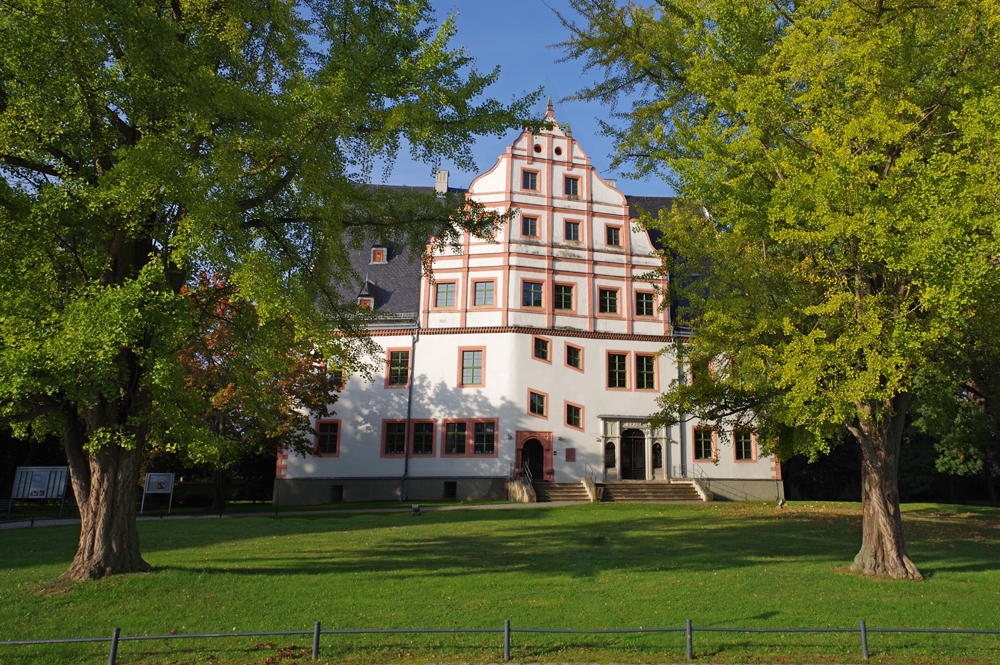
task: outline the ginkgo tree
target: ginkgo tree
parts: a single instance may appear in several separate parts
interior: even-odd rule
[[[252,303],[261,326],[277,320],[290,325],[295,343],[307,338],[321,359],[359,353],[349,339],[365,316],[338,296],[338,286],[353,278],[346,251],[372,239],[424,248],[428,238],[451,243],[464,231],[489,234],[502,219],[457,195],[437,197],[364,186],[374,165],[390,164],[401,146],[431,165],[444,158],[471,170],[474,137],[525,125],[534,93],[504,103],[481,97],[498,73],[479,73],[465,53],[448,45],[456,30],[452,18],[436,23],[427,0],[294,0],[146,1],[11,0],[0,7],[0,334],[0,420],[34,432],[57,431],[62,435],[82,522],[78,551],[66,576],[81,580],[150,569],[141,554],[134,517],[140,460],[158,419],[184,398],[182,352],[198,333],[198,312],[188,288],[199,269],[228,277],[234,302]]]
[[[996,3],[947,0],[913,3],[870,0],[676,0],[645,3],[608,0],[570,0],[577,15],[563,17],[572,37],[562,45],[569,59],[578,58],[600,73],[600,81],[578,93],[583,98],[623,105],[604,129],[618,141],[617,165],[630,165],[632,175],[666,177],[679,196],[673,211],[642,222],[663,229],[664,267],[692,335],[676,351],[694,379],[673,385],[661,398],[660,421],[673,422],[690,413],[723,428],[755,426],[766,451],[787,455],[824,450],[847,429],[858,439],[863,455],[863,541],[852,568],[863,573],[898,578],[921,578],[905,547],[899,508],[897,474],[902,432],[916,377],[948,348],[961,343],[976,302],[995,293],[998,259],[998,137],[1000,133],[1000,8]]]

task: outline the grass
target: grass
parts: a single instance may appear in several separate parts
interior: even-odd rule
[[[904,521],[910,553],[926,577],[925,582],[893,582],[860,577],[847,570],[860,542],[860,518],[848,504],[792,504],[780,511],[770,504],[733,503],[700,506],[604,504],[510,510],[429,511],[417,518],[406,513],[342,514],[139,522],[143,551],[155,572],[80,585],[56,579],[70,562],[78,533],[72,526],[2,531],[3,558],[0,564],[0,625],[4,639],[105,636],[118,626],[124,635],[310,629],[318,619],[325,628],[500,628],[508,618],[514,627],[598,629],[679,626],[689,617],[696,626],[751,627],[855,627],[861,617],[872,627],[1000,629],[1000,511],[988,511],[969,521],[912,519]],[[366,663],[495,662],[500,658],[500,634],[323,636],[322,662]],[[681,662],[684,657],[682,633],[601,636],[513,634],[513,660],[524,662]],[[861,662],[858,635],[695,633],[695,655],[701,662]],[[131,642],[121,644],[119,662],[163,665],[198,662],[268,664],[309,660],[310,636]],[[994,663],[1000,660],[1000,636],[880,634],[868,634],[873,663]],[[95,663],[107,658],[107,644],[62,646],[0,646],[3,663]],[[917,512],[944,509],[926,505]]]

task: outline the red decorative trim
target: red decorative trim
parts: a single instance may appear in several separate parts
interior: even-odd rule
[[[527,398],[526,411],[529,416],[547,420],[551,409],[551,402],[548,393],[529,388],[527,390]],[[544,414],[538,414],[531,411],[531,394],[536,394],[543,397],[545,410]]]
[[[585,372],[585,367],[584,348],[567,342],[566,341],[564,351],[564,362],[565,366],[575,371],[583,373]],[[580,367],[578,368],[568,364],[568,348],[574,348],[579,350]]]
[[[533,335],[531,342],[531,359],[552,365],[552,357],[554,354],[554,347],[550,338],[545,337],[538,335]],[[547,351],[548,358],[539,358],[535,353],[535,346],[536,340],[541,340],[545,342],[547,346]]]
[[[384,389],[404,389],[408,388],[412,377],[412,359],[409,355],[410,351],[410,347],[395,347],[386,349],[385,362]],[[407,352],[407,383],[398,385],[390,385],[391,355],[394,352]]]
[[[624,333],[597,332],[581,330],[547,329],[544,334],[555,337],[576,337],[588,339],[620,340],[631,341],[645,341],[665,344],[679,340],[683,342],[689,341],[686,336],[659,335],[643,335]],[[422,335],[476,334],[497,334],[508,333],[537,334],[538,328],[519,326],[485,326],[481,327],[417,328],[418,332]],[[408,335],[415,329],[411,328],[398,328],[394,329],[375,329],[364,332],[369,336],[375,337]]]
[[[342,440],[343,428],[341,419],[316,419],[314,426],[314,448],[313,457],[334,458],[339,457],[342,451]],[[320,424],[337,423],[337,438],[336,453],[319,453]]]
[[[635,392],[660,392],[660,378],[659,355],[655,353],[638,352],[634,352],[635,371],[635,375],[633,383]],[[638,388],[638,368],[637,366],[639,357],[653,357],[653,362],[654,388]]]
[[[632,364],[632,352],[623,350],[606,350],[605,359],[606,360],[604,378],[603,376],[605,390],[612,391],[630,391],[633,385],[632,376],[633,371]],[[613,354],[626,356],[625,364],[626,380],[626,386],[621,388],[613,388],[609,387],[610,358],[608,357]]]
[[[743,430],[735,430],[732,432],[733,452],[733,458],[735,463],[739,464],[756,463],[758,460],[758,450],[756,432],[753,430],[741,429]],[[738,450],[736,443],[736,435],[738,431],[749,431],[751,435],[751,458],[742,460],[736,458]]]
[[[441,420],[440,429],[440,458],[497,458],[500,444],[500,438],[498,419],[482,418],[446,418]],[[475,427],[476,423],[494,423],[494,451],[490,454],[483,453],[479,454],[474,453],[475,445]],[[448,423],[462,423],[466,424],[465,452],[461,454],[452,454],[446,453],[447,437],[447,427]]]
[[[486,346],[460,346],[458,349],[458,362],[457,381],[456,385],[461,388],[484,388],[486,384]],[[481,383],[477,384],[463,384],[464,365],[463,364],[465,351],[482,351]]]
[[[567,401],[564,401],[564,423],[568,428],[583,432],[585,429],[585,408],[583,405]],[[580,426],[570,425],[568,417],[568,407],[577,407],[580,411]]]
[[[405,453],[390,454],[386,453],[386,446],[387,426],[390,424],[404,424],[404,450],[405,452],[405,429],[406,419],[382,419],[382,428],[381,432],[379,456],[382,458],[403,458]]]

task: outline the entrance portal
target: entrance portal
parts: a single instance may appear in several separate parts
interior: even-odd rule
[[[622,432],[621,443],[621,479],[646,480],[646,470],[645,437],[641,430],[630,429]]]
[[[543,446],[538,439],[532,438],[524,442],[521,452],[521,457],[522,467],[527,466],[533,480],[545,480],[544,475],[544,459],[545,455]]]

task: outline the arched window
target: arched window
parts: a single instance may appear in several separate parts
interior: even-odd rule
[[[663,468],[663,462],[662,447],[660,443],[654,443],[652,449],[652,459],[654,468]]]
[[[615,444],[612,442],[607,442],[605,448],[605,468],[614,468],[616,465],[616,453]]]

